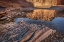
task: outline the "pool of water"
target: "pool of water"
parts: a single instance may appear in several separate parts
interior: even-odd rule
[[[54,29],[58,30],[56,31],[63,32],[64,34],[64,18],[62,17],[58,17],[54,19],[50,22],[52,23],[56,26],[58,27]]]
[[[42,24],[44,22],[40,20],[35,20],[27,18],[17,18],[14,20],[16,23],[20,23],[22,20],[26,22],[26,23],[37,24]]]
[[[34,10],[31,12],[26,13],[26,17],[28,18],[17,18],[14,20],[17,24],[18,23],[22,20],[23,20],[28,23],[41,24],[45,23],[43,22],[49,23],[47,22],[51,23],[49,24],[51,27],[51,24],[54,25],[55,28],[51,28],[57,30],[59,32],[60,32],[64,33],[64,12],[62,11],[50,10],[41,10],[37,9],[39,10]],[[52,25],[52,27],[53,27],[53,26]]]
[[[15,19],[14,17],[14,22],[18,23],[22,20],[23,20],[28,23],[39,24],[43,24],[44,22],[49,23],[51,23],[49,25],[51,26],[51,24],[54,25],[56,27],[51,29],[53,29],[58,30],[56,31],[64,33],[64,11],[51,10],[45,10],[39,9],[41,10],[37,9],[36,11],[36,9],[32,11],[26,13],[25,11],[23,12],[27,15],[25,15],[26,17],[25,18],[23,17],[22,19],[21,15],[19,18],[18,15]],[[5,23],[6,23],[6,22],[5,21]],[[54,26],[52,26],[52,27],[53,27]]]

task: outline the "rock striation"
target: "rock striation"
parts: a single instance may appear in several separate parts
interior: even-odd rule
[[[28,2],[32,2],[34,6],[34,7],[41,8],[50,8],[52,6],[60,5],[61,4],[61,0],[27,0]]]
[[[49,36],[50,34],[55,33],[57,31],[53,30],[45,26],[45,25],[42,24],[42,25],[38,25],[38,24],[30,24],[30,23],[24,22],[24,20],[21,21],[19,24],[12,22],[4,24],[4,25],[0,24],[0,42],[27,42],[30,41],[31,42],[33,41],[35,42],[35,41],[41,40],[37,38],[40,38],[44,36],[45,36],[43,39],[41,39],[42,40]],[[50,32],[49,35],[47,35],[45,36],[45,34],[47,34],[49,32]],[[46,33],[44,34],[44,33]],[[44,35],[43,34],[44,34]],[[33,39],[32,39],[33,38]],[[40,42],[40,41],[39,42]]]

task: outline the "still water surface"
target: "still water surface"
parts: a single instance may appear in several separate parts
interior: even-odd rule
[[[41,10],[37,9],[36,11],[36,9],[32,11],[26,11],[28,12],[24,11],[22,12],[24,15],[24,17],[20,16],[21,17],[17,16],[16,19],[15,17],[13,21],[17,23],[18,23],[22,20],[23,20],[29,23],[42,24],[44,23],[42,22],[49,23],[48,25],[52,26],[51,25],[52,23],[53,27],[52,25],[53,28],[52,29],[58,30],[56,31],[64,33],[64,11],[51,10],[45,10],[39,9]],[[54,28],[54,27],[55,27],[56,28]]]
[[[60,11],[52,10],[41,10],[37,9],[39,10],[34,10],[30,12],[26,13],[26,17],[28,18],[23,18],[19,17],[21,18],[16,18],[14,21],[17,23],[21,21],[22,20],[23,20],[29,23],[33,23],[42,24],[42,22],[44,22],[49,23],[47,22],[51,23],[48,25],[52,25],[50,24],[54,25],[52,27],[54,26],[56,28],[51,28],[57,30],[59,32],[60,32],[64,33],[64,11]]]

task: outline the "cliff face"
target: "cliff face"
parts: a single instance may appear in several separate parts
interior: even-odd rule
[[[0,0],[0,6],[12,6],[13,5],[14,7],[14,4],[16,8],[19,4],[21,6],[24,7],[31,7],[35,6],[33,7],[44,8],[42,7],[48,8],[52,6],[54,6],[64,4],[63,0]],[[8,4],[7,5],[7,3],[8,3]],[[18,5],[17,5],[17,4],[18,4]]]
[[[43,8],[48,8],[52,6],[60,5],[61,4],[61,0],[27,0],[28,2],[32,2],[34,5],[34,7]]]

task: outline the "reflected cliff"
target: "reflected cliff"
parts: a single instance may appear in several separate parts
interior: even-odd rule
[[[52,10],[47,10],[39,9],[35,9],[35,10],[27,12],[27,14],[25,11],[22,13],[26,13],[26,15],[25,19],[23,16],[23,18],[21,17],[17,18],[14,20],[16,23],[20,23],[21,20],[23,20],[28,23],[30,23],[33,24],[31,23],[37,24],[41,24],[39,25],[43,24],[49,27],[50,28],[51,28],[58,31],[59,32],[64,33],[64,25],[63,27],[64,23],[64,11],[60,11]]]
[[[34,10],[33,12],[27,13],[26,17],[27,16],[29,18],[37,20],[50,21],[57,17],[64,17],[64,12],[62,11],[50,10]]]

